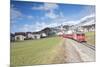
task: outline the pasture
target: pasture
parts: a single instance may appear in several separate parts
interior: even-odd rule
[[[86,35],[86,39],[87,43],[92,44],[90,45],[95,45],[95,32],[86,32],[85,35]]]
[[[63,39],[59,37],[52,37],[50,38],[46,38],[35,40],[28,40],[17,42],[11,42],[11,62],[10,60],[11,64],[12,65],[17,66],[22,65],[20,66],[25,65],[30,65],[45,64],[57,63],[61,63],[61,62],[57,60],[63,60],[63,53],[64,54],[61,47],[61,42],[62,44]],[[62,56],[60,56],[61,54]]]

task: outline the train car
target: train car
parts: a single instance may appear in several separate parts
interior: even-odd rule
[[[64,39],[65,38],[68,38],[73,39],[73,34],[63,34]]]
[[[79,42],[86,42],[85,38],[85,34],[83,33],[74,33],[72,34],[63,34],[62,36],[65,38],[67,38],[75,40]]]
[[[77,33],[73,34],[73,39],[79,42],[86,42],[85,38],[85,34],[83,33]]]

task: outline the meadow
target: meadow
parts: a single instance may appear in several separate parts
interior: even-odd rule
[[[11,45],[11,53],[10,51],[11,55],[10,60],[11,66],[18,66],[29,65],[33,65],[46,64],[65,63],[64,61],[65,57],[65,55],[64,51],[65,51],[63,47],[64,47],[63,45],[64,41],[63,43],[64,39],[61,37],[48,37],[50,38],[46,38],[34,40],[28,40],[16,42],[11,42],[10,47]],[[95,32],[88,32],[86,33],[85,34],[87,43],[92,44],[90,45],[95,45]]]
[[[36,40],[28,40],[17,42],[11,42],[11,65],[17,66],[21,65],[20,66],[26,65],[30,65],[45,64],[58,63],[62,63],[64,54],[63,51],[62,44],[61,44],[63,40],[62,38],[58,37],[53,37],[49,38],[45,38]],[[58,61],[59,60],[61,61]]]
[[[86,39],[87,43],[92,44],[90,45],[95,45],[95,32],[86,32],[85,35],[86,35]]]

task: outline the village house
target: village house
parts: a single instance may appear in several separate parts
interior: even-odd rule
[[[44,38],[50,35],[51,31],[50,28],[46,28],[42,30],[37,32],[17,32],[14,34],[11,33],[10,37],[11,39],[11,41],[21,41],[33,39],[37,39]]]
[[[29,32],[25,33],[27,34],[27,39],[38,39],[43,38],[47,36],[46,33],[42,32],[44,31],[40,31],[38,32]]]
[[[17,41],[21,41],[25,40],[26,36],[27,35],[23,32],[16,32],[15,35],[15,40]]]
[[[77,27],[79,28],[77,29],[83,32],[90,32],[95,31],[95,24],[92,25],[84,26]]]
[[[41,33],[42,38],[43,37],[47,37],[46,33]]]
[[[48,36],[43,32],[17,32],[14,34],[11,33],[10,37],[11,39],[11,41],[20,41],[33,39],[38,39],[43,38]]]
[[[41,38],[43,38],[47,37],[47,34],[43,31],[38,32],[40,33]]]
[[[32,34],[34,35],[34,39],[40,39],[41,37],[41,36],[40,32],[33,32]]]
[[[35,39],[35,37],[32,32],[26,32],[26,39]]]

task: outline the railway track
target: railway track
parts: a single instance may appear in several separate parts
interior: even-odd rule
[[[95,50],[95,46],[88,44],[85,42],[82,43],[82,44],[88,47],[93,50]]]
[[[72,39],[73,40],[79,43],[84,45],[89,48],[93,50],[95,50],[95,46],[92,45],[87,43],[88,42],[83,42],[81,43],[76,40]]]
[[[67,58],[66,57],[66,62],[84,62],[91,61],[95,61],[95,47],[91,45],[90,45],[85,42],[82,43],[81,41],[81,43],[77,41],[70,39],[66,39],[65,44],[65,46],[64,46],[66,50],[66,54]]]

